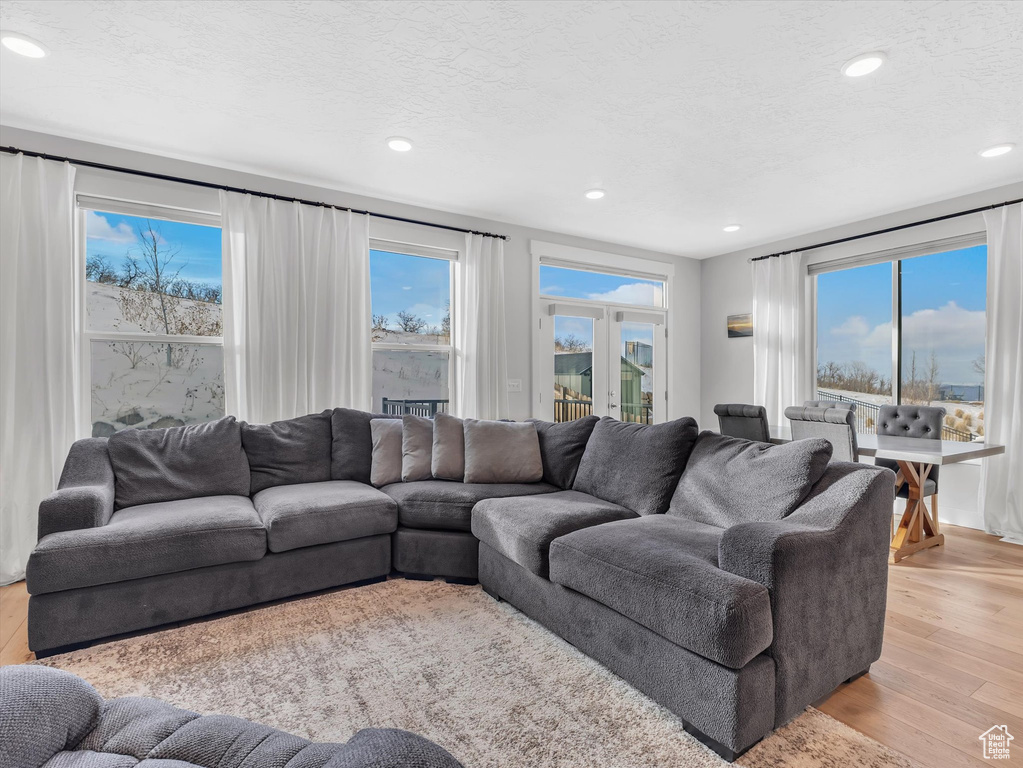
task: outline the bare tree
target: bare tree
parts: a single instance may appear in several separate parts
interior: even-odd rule
[[[421,318],[410,312],[403,310],[397,313],[398,322],[401,330],[410,333],[421,333],[427,326],[427,322]]]
[[[563,337],[555,337],[555,350],[562,352],[580,352],[589,350],[589,345],[583,340],[573,334],[569,334]]]

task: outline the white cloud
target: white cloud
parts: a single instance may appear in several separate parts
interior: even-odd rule
[[[588,299],[602,301],[649,306],[661,306],[663,302],[662,294],[663,290],[660,286],[647,283],[633,283],[619,286],[613,290],[601,293],[592,293],[588,295]]]
[[[838,336],[848,336],[856,338],[860,338],[866,336],[870,331],[870,327],[866,319],[861,316],[851,316],[844,321],[841,325],[830,329],[831,333]]]
[[[402,290],[407,291],[412,290],[412,286],[402,286]]]
[[[985,312],[980,310],[967,310],[951,301],[938,309],[926,309],[915,312],[903,319],[903,345],[906,350],[917,348],[936,348],[940,359],[942,351],[983,350],[986,331]]]
[[[93,211],[88,211],[86,217],[86,227],[88,239],[95,239],[117,244],[134,244],[137,240],[136,234],[128,224],[124,222],[112,227],[106,217]]]

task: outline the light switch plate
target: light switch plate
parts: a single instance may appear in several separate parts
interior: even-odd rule
[[[522,379],[507,379],[507,391],[510,392],[520,393],[523,391],[522,386]]]

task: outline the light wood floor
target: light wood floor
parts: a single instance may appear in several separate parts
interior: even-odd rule
[[[888,614],[882,658],[871,667],[870,674],[838,689],[820,708],[833,717],[929,767],[989,766],[992,761],[983,760],[978,736],[993,725],[1005,725],[1017,737],[1008,766],[1023,761],[1023,548],[966,528],[943,526],[945,545],[920,552],[890,567]],[[0,588],[0,665],[23,663],[34,658],[27,648],[26,613],[28,599],[23,582]]]

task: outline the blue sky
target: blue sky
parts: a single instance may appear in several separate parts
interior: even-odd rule
[[[911,352],[917,351],[918,368],[929,360],[932,349],[938,358],[940,382],[958,384],[980,383],[982,377],[974,370],[973,361],[984,352],[986,293],[986,245],[906,259],[902,261],[903,367],[908,370]],[[860,361],[890,377],[891,367],[891,264],[880,264],[818,275],[817,282],[818,360],[845,363]]]
[[[376,315],[387,315],[392,325],[396,327],[396,314],[402,310],[409,311],[423,319],[431,326],[440,327],[450,296],[450,264],[447,260],[421,257],[376,250],[370,250],[370,270],[372,313]]]
[[[180,278],[194,281],[220,285],[222,281],[221,228],[155,219],[150,220],[167,246],[181,250],[172,263],[172,267],[181,269]],[[87,243],[87,256],[106,255],[112,267],[120,269],[124,257],[138,247],[137,226],[145,224],[147,219],[98,211],[88,211],[86,221]]]
[[[557,267],[546,265],[540,265],[540,292],[544,295],[660,307],[664,306],[663,299],[663,286],[661,282],[631,277]]]

